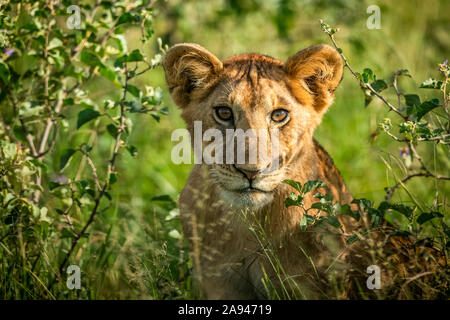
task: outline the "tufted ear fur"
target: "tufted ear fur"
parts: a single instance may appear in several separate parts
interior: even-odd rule
[[[337,87],[342,77],[343,69],[343,63],[338,51],[327,45],[320,44],[309,47],[298,52],[287,60],[284,65],[284,69],[288,75],[289,85],[294,94],[301,101],[309,105],[313,106],[318,113],[324,113],[333,101],[334,95],[334,91]]]
[[[199,98],[208,91],[207,89],[213,85],[218,78],[223,66],[221,61],[211,53],[199,45],[187,43],[178,44],[169,49],[165,56],[162,64],[165,71],[166,80],[172,97],[177,105],[183,108],[187,106],[192,101]]]

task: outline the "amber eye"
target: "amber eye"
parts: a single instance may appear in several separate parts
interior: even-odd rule
[[[216,107],[215,110],[216,115],[220,120],[225,121],[229,121],[233,118],[233,114],[231,108],[224,106],[218,106],[220,107]]]
[[[283,109],[276,109],[278,110],[274,110],[271,115],[271,119],[276,122],[280,122],[284,121],[287,117],[288,115],[288,111]]]

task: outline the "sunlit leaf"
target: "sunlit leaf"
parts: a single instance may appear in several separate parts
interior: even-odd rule
[[[87,108],[79,112],[78,116],[77,125],[77,129],[79,128],[86,123],[100,116],[100,113],[97,111],[91,108]]]
[[[73,156],[76,151],[77,150],[71,149],[65,149],[62,153],[60,160],[60,170],[63,170],[68,164],[72,156]]]
[[[287,180],[283,180],[283,183],[287,184],[291,186],[299,192],[301,192],[301,190],[302,186],[300,182],[294,181],[295,180],[285,179]]]

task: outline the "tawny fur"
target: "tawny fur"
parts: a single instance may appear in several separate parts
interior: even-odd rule
[[[195,165],[179,200],[184,235],[190,240],[196,277],[204,297],[212,299],[268,298],[267,291],[262,281],[263,276],[269,279],[275,289],[283,291],[280,280],[261,246],[266,242],[271,246],[284,269],[283,276],[294,279],[295,285],[291,285],[290,280],[284,283],[288,288],[284,294],[305,298],[326,297],[325,270],[334,259],[342,255],[342,240],[338,235],[301,232],[298,224],[304,213],[297,207],[285,208],[284,201],[293,190],[290,186],[282,183],[282,179],[292,179],[304,183],[309,180],[321,180],[328,184],[329,191],[339,203],[349,203],[352,198],[340,174],[330,157],[313,137],[314,129],[320,122],[322,116],[332,102],[335,90],[342,77],[342,62],[337,51],[326,45],[313,46],[299,52],[284,63],[267,56],[256,54],[246,54],[234,56],[222,62],[207,50],[195,44],[179,44],[170,49],[163,62],[168,86],[174,100],[183,110],[182,115],[193,138],[193,121],[202,121],[204,131],[210,128],[227,129],[213,118],[214,107],[218,105],[232,106],[235,118],[232,128],[270,130],[273,126],[280,130],[280,170],[270,177],[261,178],[261,189],[267,189],[268,193],[243,195],[232,190],[233,180],[245,179],[230,165]],[[281,126],[268,122],[265,115],[278,108],[288,109],[290,117],[289,122]],[[252,225],[261,227],[265,236],[260,239],[248,228]],[[255,165],[247,165],[245,169],[263,169],[267,164],[259,162]],[[305,207],[310,207],[315,200],[309,195],[305,200]],[[339,262],[333,268],[340,269]]]

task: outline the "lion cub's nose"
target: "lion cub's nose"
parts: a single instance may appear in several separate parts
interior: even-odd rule
[[[235,166],[236,170],[242,173],[250,180],[251,180],[255,179],[257,175],[261,173],[261,170],[257,170],[253,169],[254,170],[249,169],[245,169]]]

